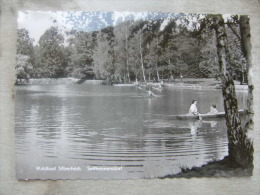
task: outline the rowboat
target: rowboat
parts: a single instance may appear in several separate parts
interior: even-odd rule
[[[172,114],[171,119],[180,119],[184,120],[193,119],[199,119],[199,116],[203,119],[212,118],[224,118],[225,116],[225,112],[219,112],[215,114],[208,113],[204,114],[200,114],[198,117],[197,115],[186,114],[180,115],[173,115]],[[241,109],[240,111],[239,109],[239,114],[241,115],[245,115],[247,112],[247,110],[245,109]]]

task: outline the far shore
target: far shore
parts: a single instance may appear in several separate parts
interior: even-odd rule
[[[221,89],[221,83],[220,81],[213,78],[183,78],[182,81],[180,79],[176,79],[173,81],[164,80],[160,82],[157,82],[149,81],[145,83],[143,82],[139,82],[140,85],[151,85],[155,86],[160,84],[161,86],[169,88],[177,88],[198,89]],[[30,82],[27,82],[23,80],[15,84],[20,85],[25,85],[30,84],[35,85],[48,84],[52,85],[57,84],[77,84],[77,82],[81,79],[71,78],[73,77],[70,77],[66,78],[33,78],[28,81]],[[87,80],[81,83],[82,84],[96,84],[100,85],[102,84],[106,84],[106,80]],[[245,84],[241,85],[240,85],[239,81],[234,81],[235,86],[237,91],[238,90],[247,90],[249,86]],[[133,84],[134,87],[135,82],[131,82],[131,83],[126,83],[122,84],[122,86],[131,86],[131,84]],[[117,82],[117,86],[121,85],[120,83],[118,84]]]

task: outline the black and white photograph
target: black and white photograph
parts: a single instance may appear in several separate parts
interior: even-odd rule
[[[14,92],[15,96],[15,132],[16,178],[20,180],[31,180],[86,179],[90,180],[191,178],[196,177],[249,177],[253,175],[254,163],[253,93],[250,24],[250,17],[246,15],[222,14],[197,14],[185,13],[113,11],[108,12],[94,11],[19,11],[17,15],[17,38]]]

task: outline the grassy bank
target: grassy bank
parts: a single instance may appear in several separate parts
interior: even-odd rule
[[[200,167],[186,168],[181,168],[181,172],[175,175],[166,175],[165,177],[161,177],[160,179],[171,178],[181,178],[202,177],[245,177],[252,176],[253,170],[253,166],[245,168],[242,168],[235,165],[231,162],[230,162],[228,157],[227,157],[222,160],[211,162],[207,164]]]

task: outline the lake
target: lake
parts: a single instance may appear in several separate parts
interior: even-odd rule
[[[199,112],[208,113],[211,104],[216,104],[219,111],[223,111],[223,98],[220,90],[202,90],[171,88],[165,88],[160,92],[154,91],[159,97],[148,99],[143,91],[135,87],[121,87],[85,84],[80,85],[74,84],[67,85],[38,85],[16,86],[16,112],[15,117],[16,125],[15,129],[16,139],[16,166],[18,179],[121,179],[156,178],[180,172],[181,168],[200,166],[214,160],[219,160],[228,154],[228,144],[226,128],[224,119],[212,120],[174,120],[168,115],[183,114],[187,113],[192,100],[197,98]],[[239,108],[246,108],[247,92],[238,92]]]

